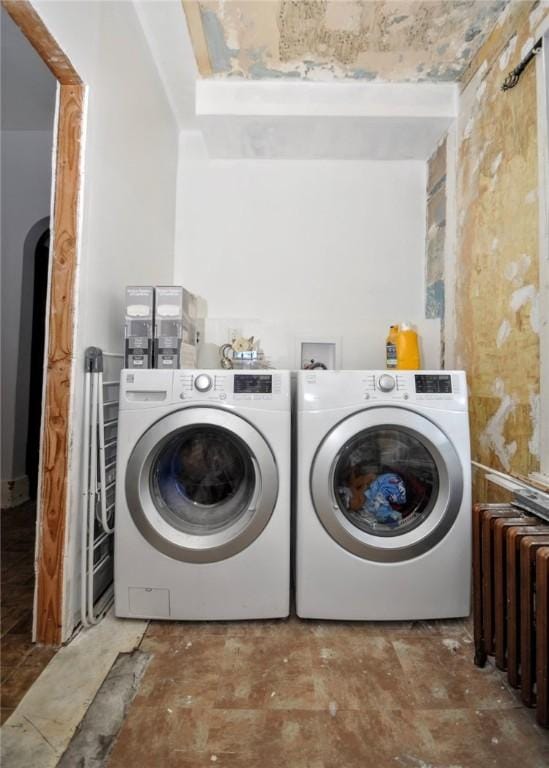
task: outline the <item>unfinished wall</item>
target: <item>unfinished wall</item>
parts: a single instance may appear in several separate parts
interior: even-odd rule
[[[427,215],[426,230],[427,231],[425,277],[426,282],[425,315],[428,319],[440,318],[441,324],[440,353],[441,367],[444,367],[444,328],[445,306],[445,255],[446,233],[446,180],[447,158],[447,141],[445,136],[427,163]]]
[[[516,88],[506,93],[500,91],[503,78],[517,64],[534,42],[533,34],[545,11],[531,3],[518,3],[509,7],[479,53],[466,77],[466,86],[462,94],[458,137],[456,339],[457,364],[466,369],[469,379],[473,458],[487,465],[524,475],[537,470],[539,465],[539,395],[540,379],[538,298],[539,278],[538,210],[538,157],[536,115],[536,71],[533,65],[528,67]]]

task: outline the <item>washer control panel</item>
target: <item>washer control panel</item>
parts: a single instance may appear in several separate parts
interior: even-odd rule
[[[184,369],[174,372],[174,398],[185,401],[214,401],[227,405],[244,401],[259,404],[265,404],[269,402],[277,403],[289,397],[289,386],[286,382],[289,376],[287,373],[266,371],[197,371]]]
[[[216,405],[228,408],[240,407],[248,409],[285,411],[290,407],[291,395],[291,373],[286,370],[232,370],[212,369],[208,370],[184,369],[167,370],[149,369],[143,370],[125,369],[121,372],[120,387],[120,410],[136,410],[144,408],[169,408],[199,404]]]

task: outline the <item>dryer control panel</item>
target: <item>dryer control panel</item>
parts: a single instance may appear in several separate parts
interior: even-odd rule
[[[461,371],[404,371],[380,370],[378,371],[303,371],[299,373],[300,388],[303,393],[301,400],[304,409],[324,408],[338,408],[344,406],[355,406],[359,404],[380,405],[389,402],[409,407],[413,403],[423,403],[431,408],[438,408],[456,410],[467,410],[467,392],[465,374]]]

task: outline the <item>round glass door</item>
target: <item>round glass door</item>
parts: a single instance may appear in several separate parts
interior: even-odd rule
[[[214,408],[187,408],[166,416],[145,432],[136,445],[130,457],[126,473],[126,496],[131,515],[141,533],[155,548],[176,559],[192,562],[213,562],[235,555],[251,543],[266,526],[274,509],[278,492],[278,478],[274,457],[264,438],[250,423],[233,413]]]
[[[329,432],[319,446],[313,461],[311,472],[311,494],[315,510],[322,524],[335,541],[349,551],[365,559],[381,562],[397,562],[419,556],[435,546],[449,531],[459,512],[463,490],[463,471],[455,448],[441,428],[424,416],[404,408],[371,407],[344,419]]]
[[[255,471],[249,452],[238,436],[218,427],[201,425],[183,428],[169,438],[152,463],[150,478],[150,493],[157,509],[166,520],[180,530],[196,534],[208,534],[232,526],[249,507],[257,482]]]
[[[357,435],[345,445],[336,461],[334,472],[334,494],[343,513],[354,526],[368,533],[378,536],[397,536],[411,530],[425,521],[435,505],[439,489],[439,475],[435,460],[425,445],[411,433],[395,427],[384,426],[367,429]]]

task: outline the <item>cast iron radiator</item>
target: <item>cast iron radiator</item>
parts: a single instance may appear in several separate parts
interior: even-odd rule
[[[473,596],[475,665],[483,667],[488,656],[494,656],[496,667],[507,672],[509,684],[520,689],[523,704],[535,708],[539,725],[549,727],[549,524],[509,504],[477,504],[473,510]]]

